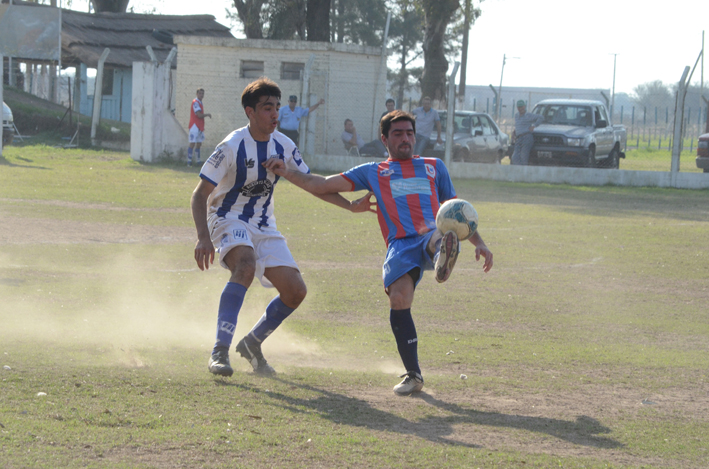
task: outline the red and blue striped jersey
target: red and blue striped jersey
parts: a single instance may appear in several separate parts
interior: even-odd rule
[[[340,174],[351,183],[353,191],[360,190],[368,190],[373,192],[376,198],[378,207],[378,218],[382,234],[388,245],[392,240],[424,234],[436,228],[435,218],[441,203],[457,197],[447,169],[443,161],[436,158],[424,158],[416,156],[408,160],[389,159],[381,163],[373,162],[363,164]]]

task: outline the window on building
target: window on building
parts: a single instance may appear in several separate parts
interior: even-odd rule
[[[109,96],[113,95],[114,73],[114,69],[108,68],[104,68],[102,80],[102,96]]]
[[[245,60],[241,62],[241,69],[240,76],[243,78],[258,78],[264,75],[264,61],[247,61]]]
[[[304,67],[304,63],[283,62],[281,65],[281,79],[290,80],[301,80],[303,76]]]

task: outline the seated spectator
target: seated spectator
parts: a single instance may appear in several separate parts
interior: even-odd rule
[[[364,140],[358,135],[352,119],[346,119],[344,125],[344,130],[341,135],[341,137],[348,154],[352,154],[360,156],[373,156],[379,158],[386,158],[388,154],[387,150],[381,140],[377,139],[365,144]]]
[[[364,140],[358,135],[356,129],[352,120],[346,119],[344,122],[344,130],[341,135],[342,140],[348,153],[351,151],[354,151],[353,148],[357,148],[357,152],[359,155],[359,149],[361,149],[365,144]]]

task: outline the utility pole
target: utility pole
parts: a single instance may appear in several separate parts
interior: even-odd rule
[[[614,64],[612,92],[611,100],[610,113],[610,119],[612,123],[613,121],[614,109],[615,89],[616,67],[616,61],[618,53],[611,53],[613,54],[609,54],[614,56]]]
[[[471,22],[470,16],[471,0],[465,0],[464,23],[464,28],[461,55],[461,66],[459,88],[458,97],[464,104],[465,96],[466,78],[467,60],[469,40],[470,20]]]

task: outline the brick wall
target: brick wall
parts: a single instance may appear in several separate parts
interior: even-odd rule
[[[212,119],[207,119],[204,146],[206,155],[230,132],[249,123],[239,102],[242,91],[254,78],[241,78],[242,61],[264,61],[264,75],[278,83],[282,93],[281,103],[286,106],[289,94],[299,96],[298,104],[304,107],[323,98],[326,102],[308,117],[308,136],[304,138],[301,125],[301,151],[323,154],[346,154],[340,137],[346,117],[354,121],[360,135],[367,141],[377,138],[376,129],[378,118],[385,109],[386,67],[380,67],[381,49],[351,45],[294,41],[252,40],[177,36],[175,42],[178,48],[176,90],[176,117],[187,131],[190,104],[198,88],[205,88],[204,104],[206,113],[212,113]],[[309,80],[309,97],[302,96],[303,79],[282,79],[281,70],[283,62],[307,64],[312,54],[314,57]],[[304,139],[310,140],[310,145]]]

